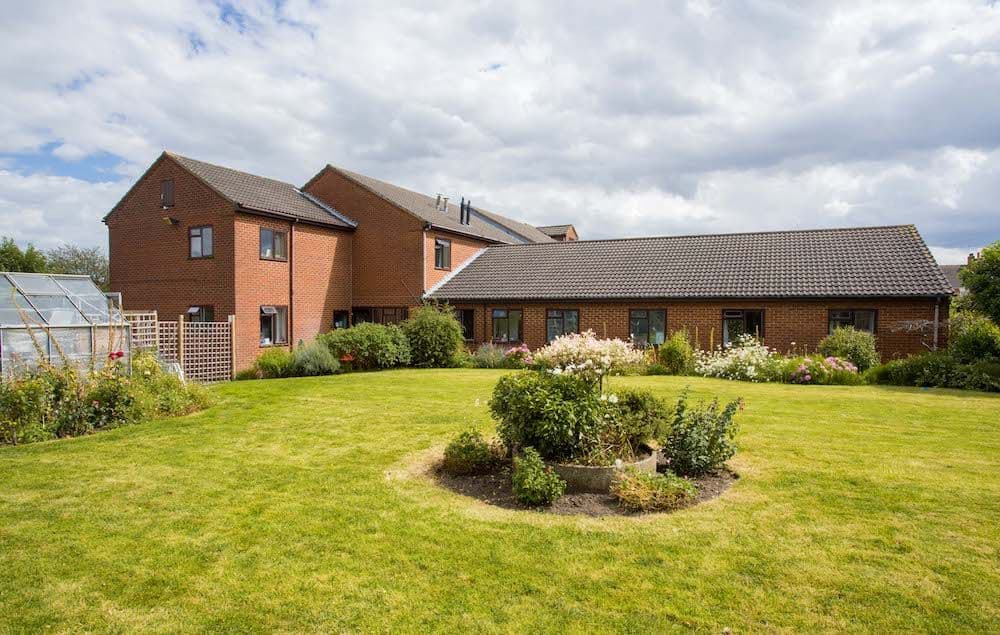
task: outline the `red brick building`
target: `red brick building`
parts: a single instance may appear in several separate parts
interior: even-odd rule
[[[848,324],[875,332],[884,358],[913,353],[944,343],[939,321],[947,315],[951,289],[913,226],[744,234],[580,241],[571,225],[534,227],[442,195],[428,196],[328,164],[301,187],[164,152],[108,215],[112,290],[122,292],[125,309],[156,309],[163,319],[221,320],[236,315],[236,367],[248,367],[264,348],[304,342],[329,329],[363,321],[398,322],[423,301],[449,302],[457,308],[471,344],[492,341],[538,347],[559,333],[591,329],[600,335],[656,345],[676,329],[686,328],[702,349],[729,341],[742,332],[756,333],[777,350],[813,350],[833,325]]]

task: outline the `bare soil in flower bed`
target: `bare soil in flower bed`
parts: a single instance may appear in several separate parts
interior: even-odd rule
[[[498,470],[485,474],[457,476],[446,473],[438,467],[433,468],[433,475],[441,486],[455,492],[501,508],[521,510],[529,509],[563,515],[605,516],[610,515],[632,516],[645,514],[641,512],[630,512],[621,507],[615,497],[610,494],[582,493],[567,493],[550,506],[533,508],[520,503],[513,495],[509,465]],[[739,476],[728,470],[690,480],[698,487],[698,495],[687,507],[712,499],[722,494]]]

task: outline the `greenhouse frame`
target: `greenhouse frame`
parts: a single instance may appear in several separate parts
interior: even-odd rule
[[[44,360],[58,366],[69,364],[83,368],[87,367],[100,368],[113,356],[128,367],[131,349],[130,327],[119,307],[86,276],[77,275],[0,272],[0,375],[7,376],[17,371],[35,368]]]

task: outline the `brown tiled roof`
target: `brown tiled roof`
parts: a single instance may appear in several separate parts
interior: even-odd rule
[[[600,240],[488,247],[463,269],[427,293],[432,298],[442,300],[494,300],[631,299],[923,296],[949,295],[953,291],[913,224],[900,226]]]
[[[168,152],[166,154],[233,203],[246,210],[288,217],[319,224],[347,228],[355,227],[356,223],[319,200],[301,191],[294,185],[280,181],[243,172],[193,159]]]
[[[949,283],[956,292],[962,287],[961,282],[959,277],[959,273],[966,265],[941,265],[940,268],[945,277]]]
[[[553,242],[552,238],[530,225],[475,207],[468,225],[460,223],[460,201],[449,200],[446,212],[436,209],[436,197],[427,196],[387,182],[331,165],[326,167],[335,171],[359,184],[392,203],[422,220],[439,228],[481,238],[491,242],[507,244],[542,242]]]

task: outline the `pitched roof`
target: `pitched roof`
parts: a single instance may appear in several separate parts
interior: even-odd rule
[[[940,268],[945,277],[954,290],[958,291],[962,286],[959,276],[959,273],[966,265],[941,265]]]
[[[565,235],[573,225],[569,224],[565,224],[563,225],[536,226],[536,228],[547,235],[552,236],[558,236]]]
[[[634,299],[925,296],[950,295],[953,291],[913,224],[900,226],[598,240],[488,247],[461,271],[427,294],[435,300],[487,300]]]
[[[529,225],[474,206],[469,225],[460,223],[460,205],[458,201],[448,201],[447,211],[437,210],[435,197],[427,196],[387,182],[331,165],[326,168],[337,172],[420,219],[438,228],[484,239],[491,242],[507,244],[542,242],[553,242],[552,238]]]
[[[312,223],[352,229],[356,226],[355,222],[309,194],[302,192],[294,185],[189,158],[170,152],[164,153],[199,178],[221,195],[239,207],[248,211],[289,217]]]

